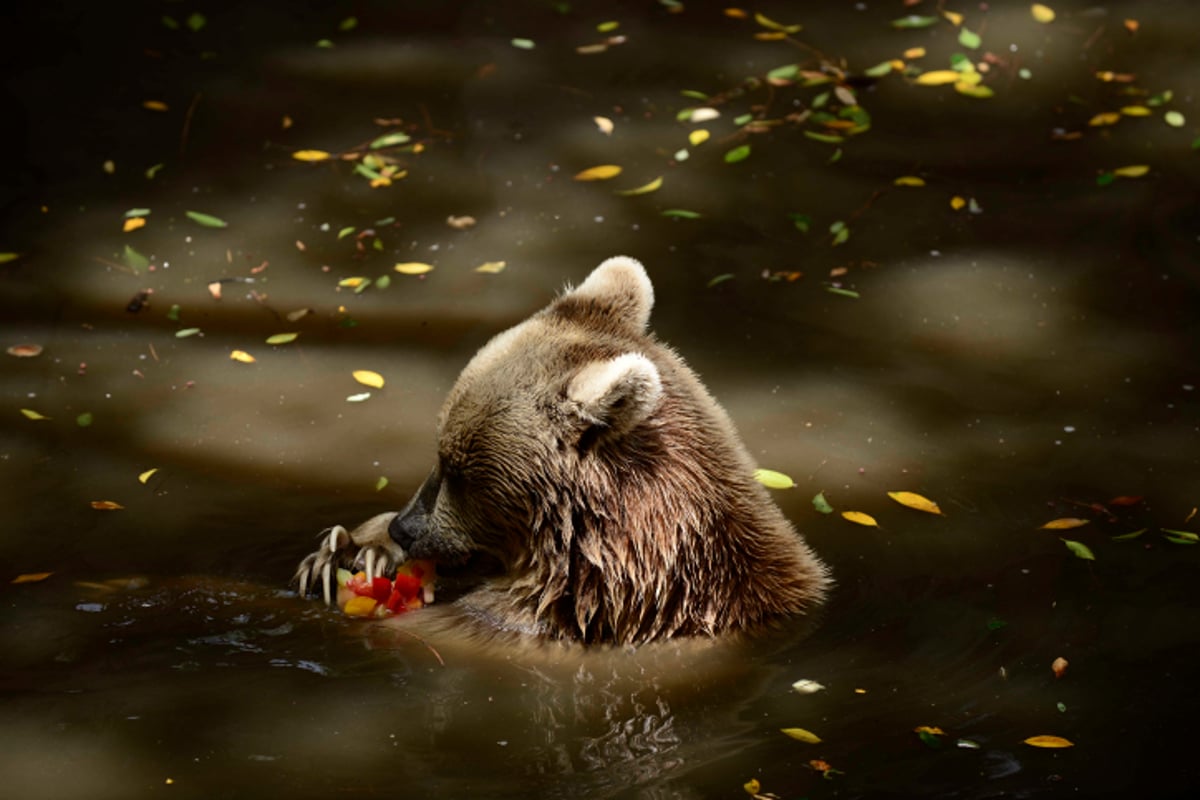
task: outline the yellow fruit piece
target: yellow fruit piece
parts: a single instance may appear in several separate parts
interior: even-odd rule
[[[344,613],[349,616],[360,617],[368,617],[372,615],[378,603],[375,599],[371,597],[355,595],[346,604],[343,609]]]

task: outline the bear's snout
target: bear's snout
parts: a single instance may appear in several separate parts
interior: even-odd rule
[[[416,543],[430,533],[431,519],[440,488],[441,480],[440,470],[436,466],[406,506],[389,522],[388,533],[392,540],[411,555]]]

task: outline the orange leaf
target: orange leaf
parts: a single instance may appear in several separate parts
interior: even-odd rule
[[[43,581],[54,573],[51,572],[42,572],[40,573],[28,573],[19,575],[10,582],[13,584],[31,583]]]
[[[1061,678],[1066,671],[1069,663],[1064,657],[1057,657],[1052,663],[1051,668],[1056,678]]]
[[[92,508],[99,510],[119,510],[125,507],[115,501],[105,500],[101,500],[99,501],[92,501],[90,504]]]
[[[146,219],[143,217],[134,217],[124,220],[123,226],[123,232],[130,232],[146,226]]]
[[[1084,525],[1089,524],[1088,520],[1076,518],[1059,518],[1046,523],[1040,527],[1040,529],[1053,530],[1062,530],[1080,527]]]
[[[1025,739],[1024,743],[1034,747],[1045,748],[1064,748],[1073,747],[1074,743],[1064,738],[1052,735],[1039,735]]]

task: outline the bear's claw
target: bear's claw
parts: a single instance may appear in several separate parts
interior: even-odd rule
[[[332,605],[336,597],[333,574],[337,568],[366,571],[368,581],[378,575],[391,574],[406,558],[405,551],[390,538],[387,527],[396,513],[390,512],[369,519],[350,532],[340,525],[335,525],[321,532],[322,541],[318,549],[302,560],[293,578],[302,597],[316,590],[319,581],[323,600],[328,605]]]

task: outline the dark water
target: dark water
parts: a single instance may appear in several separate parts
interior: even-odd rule
[[[774,4],[757,10],[776,22],[805,24],[792,42],[755,39],[768,28],[706,4],[608,3],[197,5],[206,25],[193,33],[179,3],[28,7],[10,21],[4,68],[9,147],[0,250],[22,256],[0,266],[0,340],[43,345],[39,358],[0,360],[3,610],[0,619],[0,773],[8,794],[32,797],[742,797],[748,779],[782,797],[1172,796],[1200,783],[1195,757],[1198,546],[1169,542],[1158,529],[1197,531],[1200,234],[1195,8],[1185,2],[1053,3],[1058,19],[1041,26],[1024,3],[956,6],[984,46],[968,52],[951,22],[905,31],[887,23],[908,13],[937,14],[931,3]],[[740,647],[541,657],[449,651],[341,618],[286,594],[285,583],[318,529],[398,507],[430,466],[435,409],[476,347],[615,252],[642,258],[657,286],[654,328],[700,371],[762,463],[798,481],[778,501],[834,570],[839,586],[815,633]],[[745,79],[790,63],[864,70],[920,45],[920,70],[945,69],[954,52],[991,53],[987,100],[890,76],[852,82],[872,127],[838,146],[807,138],[795,122],[738,134],[741,113],[781,121],[833,86],[746,88]],[[425,150],[403,156],[408,176],[373,190],[350,162],[298,163],[292,150],[347,151],[388,132],[373,119],[395,119]],[[705,105],[681,90],[723,95],[719,120],[677,122],[680,109]],[[940,502],[944,519],[902,509],[884,493],[915,490]],[[811,507],[818,490],[838,509],[872,513],[882,529],[861,528]],[[1162,100],[1147,115],[1089,127],[1094,114]],[[358,404],[353,369],[378,370],[389,383]],[[599,163],[624,167],[611,182],[577,183],[570,176]],[[1021,742],[1041,733],[1071,739],[1073,749],[1037,750]],[[388,288],[337,289],[339,279],[391,275]],[[1097,186],[1097,175],[1143,163],[1149,174]],[[1089,519],[1086,527],[1053,533],[1037,527],[1060,516]],[[151,208],[145,229],[121,233],[125,211]],[[436,265],[420,279],[389,272],[407,260]],[[574,50],[617,34],[628,39],[592,56]],[[662,176],[663,188],[637,197],[613,194]],[[228,220],[224,229],[197,226],[187,209]],[[816,746],[784,737],[785,726],[817,732]],[[806,697],[789,689],[801,677],[827,687]],[[1095,561],[1077,559],[1059,539],[1087,544]],[[10,586],[12,576],[47,571],[45,582]],[[289,330],[300,339],[276,349],[262,340]],[[924,724],[946,732],[927,745],[913,731]],[[851,235],[835,247],[829,227],[840,219]],[[726,164],[723,153],[750,143],[746,160]],[[467,231],[446,225],[450,214],[477,218]],[[664,209],[696,210],[700,219],[669,219]],[[136,314],[125,306],[146,289],[150,302]],[[507,262],[499,275],[473,271],[487,261]],[[713,136],[690,147],[687,133],[701,127]],[[126,244],[154,267],[125,261]],[[1125,495],[1141,502],[1093,508]],[[804,235],[789,214],[812,218]],[[910,174],[925,187],[893,187]]]

